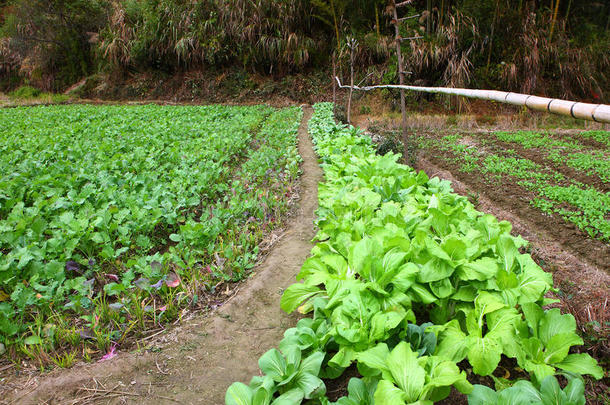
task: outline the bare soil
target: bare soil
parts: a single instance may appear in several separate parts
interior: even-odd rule
[[[278,308],[282,291],[291,284],[312,247],[314,212],[317,207],[317,184],[323,177],[305,127],[313,111],[307,106],[299,132],[299,153],[303,159],[299,208],[279,241],[260,265],[255,268],[252,275],[226,303],[208,316],[196,316],[171,331],[158,336],[140,351],[133,353],[120,353],[114,358],[105,362],[78,365],[68,370],[58,370],[45,375],[18,378],[0,388],[1,404],[86,404],[90,403],[223,404],[225,392],[229,385],[236,381],[248,383],[251,377],[259,374],[257,360],[264,352],[277,345],[285,330],[295,324],[298,318],[284,313]]]

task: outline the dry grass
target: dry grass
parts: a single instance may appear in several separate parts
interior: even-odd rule
[[[269,0],[233,0],[230,7],[204,2],[179,2],[172,0],[162,0],[157,4],[141,2],[129,2],[116,0],[112,2],[113,12],[108,25],[100,37],[99,50],[102,57],[116,67],[131,67],[153,63],[158,60],[169,61],[177,65],[187,67],[208,63],[225,63],[231,60],[240,62],[244,65],[266,66],[269,73],[302,67],[309,62],[313,51],[319,44],[307,33],[311,27],[312,6],[305,1],[276,2]],[[157,15],[158,21],[147,17],[150,13]],[[169,28],[160,30],[161,26]]]
[[[562,117],[549,114],[543,114],[526,111],[517,113],[477,114],[476,113],[456,114],[429,113],[409,112],[407,116],[407,127],[414,130],[442,130],[451,129],[469,131],[482,130],[486,131],[519,130],[555,129],[560,128],[567,130],[610,130],[610,125]],[[378,109],[366,114],[357,114],[360,108],[357,103],[354,108],[354,124],[364,128],[379,127],[389,130],[401,130],[401,118],[400,113],[386,109]]]

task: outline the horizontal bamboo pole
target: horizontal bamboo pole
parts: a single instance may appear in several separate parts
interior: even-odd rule
[[[540,111],[545,111],[561,115],[570,116],[574,118],[589,120],[601,123],[610,123],[610,105],[600,104],[593,104],[541,97],[517,93],[492,90],[477,90],[457,88],[431,87],[427,87],[404,85],[377,85],[375,86],[354,86],[355,90],[369,91],[381,88],[392,88],[431,93],[452,95],[492,101],[520,106],[525,106],[533,110]],[[340,88],[348,88],[351,86],[346,85],[342,85],[338,77],[335,77]]]

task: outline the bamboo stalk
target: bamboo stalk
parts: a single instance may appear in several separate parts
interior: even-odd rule
[[[354,86],[353,90],[368,91],[383,88],[398,89],[402,91],[406,90],[467,97],[521,106],[525,106],[536,111],[543,111],[585,120],[594,121],[601,123],[610,123],[610,105],[585,103],[565,100],[534,96],[525,94],[492,90],[465,89],[461,88],[427,87],[403,85],[377,85],[375,86]],[[340,88],[350,87],[342,85],[338,77],[335,78]]]
[[[554,12],[552,18],[551,26],[550,31],[549,38],[549,42],[551,41],[553,36],[554,30],[556,23],[558,12],[560,1],[561,0],[556,0]]]

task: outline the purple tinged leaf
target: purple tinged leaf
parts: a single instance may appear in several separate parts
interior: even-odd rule
[[[102,357],[99,361],[100,362],[102,362],[111,359],[116,356],[116,351],[117,345],[115,344],[113,344],[107,354]]]
[[[180,283],[180,281],[179,276],[175,273],[173,272],[169,274],[165,282],[168,287],[173,288],[177,287]]]
[[[83,282],[83,286],[88,287],[92,287],[94,285],[95,281],[95,279],[93,278],[88,280],[87,280]]]
[[[66,263],[65,267],[67,271],[76,272],[76,273],[80,273],[80,267],[78,263],[74,261],[71,260],[67,262]]]
[[[158,289],[160,289],[163,285],[163,279],[160,279],[158,282],[150,286],[153,288]]]
[[[84,329],[80,331],[79,330],[79,334],[82,339],[94,339],[95,337],[95,335],[91,329]]]
[[[118,283],[119,279],[119,277],[117,275],[113,274],[104,274],[105,277],[113,281]]]
[[[95,266],[96,262],[95,259],[92,258],[88,260],[88,264],[90,268],[91,267]]]
[[[140,277],[142,278],[137,279],[134,283],[135,286],[143,290],[150,288],[150,280],[144,277]]]
[[[155,271],[161,271],[162,267],[162,265],[161,263],[157,261],[152,261],[150,265],[152,270]]]

